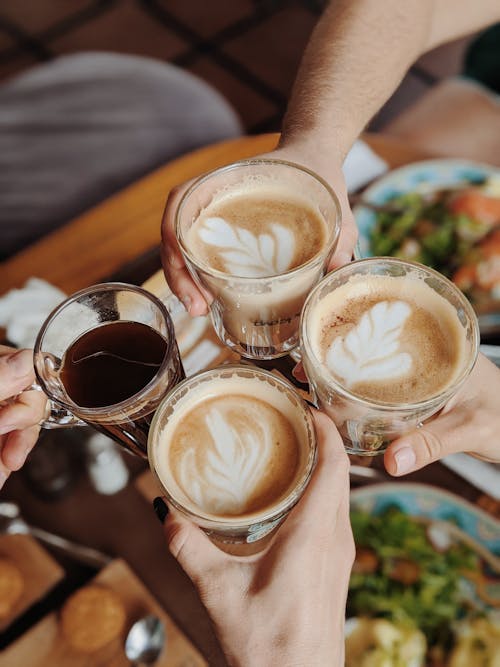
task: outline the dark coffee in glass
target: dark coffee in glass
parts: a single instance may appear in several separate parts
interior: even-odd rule
[[[134,453],[146,458],[148,430],[154,411],[165,394],[184,377],[171,319],[164,305],[155,296],[138,287],[117,283],[109,283],[94,286],[71,296],[51,314],[41,329],[35,347],[35,368],[40,385],[53,403],[51,416],[43,426],[50,427],[78,425],[84,422],[105,433]]]

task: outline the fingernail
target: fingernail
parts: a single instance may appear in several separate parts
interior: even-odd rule
[[[153,507],[157,517],[162,524],[164,523],[169,511],[167,505],[161,497],[156,497],[153,501]]]
[[[190,310],[192,303],[191,297],[187,296],[183,296],[181,299],[181,301],[188,312],[190,312]]]
[[[29,374],[33,369],[33,358],[30,350],[22,349],[7,357],[7,362],[10,368],[16,377],[21,377]]]
[[[394,457],[396,464],[396,470],[397,474],[404,474],[412,470],[416,462],[416,458],[415,454],[413,450],[410,446],[403,446],[395,452]]]
[[[3,472],[0,471],[0,489],[2,488],[5,483],[7,479],[7,475]]]

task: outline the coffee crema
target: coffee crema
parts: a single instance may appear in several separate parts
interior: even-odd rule
[[[260,380],[236,378],[211,379],[210,387],[196,388],[181,398],[159,434],[154,456],[154,467],[161,481],[175,499],[192,512],[213,518],[244,517],[270,511],[290,495],[304,472],[309,453],[306,433],[296,406],[279,390]]]
[[[465,330],[458,318],[455,308],[421,279],[410,275],[402,277],[361,275],[354,277],[322,299],[311,314],[310,330],[314,354],[343,387],[361,397],[389,403],[414,403],[437,395],[453,383],[464,367],[467,350]]]
[[[327,241],[327,230],[323,217],[309,202],[282,188],[273,188],[264,185],[245,188],[217,197],[201,212],[187,233],[186,243],[193,256],[211,268],[233,276],[258,278],[279,275],[305,264],[320,252]]]

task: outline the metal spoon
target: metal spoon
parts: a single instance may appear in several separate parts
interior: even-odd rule
[[[19,507],[15,503],[7,502],[0,502],[0,534],[30,534],[46,544],[57,548],[80,561],[95,568],[100,569],[111,562],[111,557],[94,549],[71,541],[37,527],[31,526],[21,516]]]
[[[162,621],[157,617],[153,615],[149,615],[140,619],[134,623],[127,635],[125,642],[125,654],[134,667],[146,667],[152,665],[156,662],[162,651],[166,641],[165,629]]]

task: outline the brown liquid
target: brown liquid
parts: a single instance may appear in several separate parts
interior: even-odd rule
[[[73,342],[64,355],[60,374],[61,380],[69,397],[79,406],[85,408],[96,408],[111,407],[132,398],[144,389],[159,371],[167,350],[167,342],[163,336],[147,325],[141,323],[125,321],[117,321],[101,325],[85,333]],[[90,424],[138,453],[137,444],[144,454],[147,443],[147,436],[152,415],[164,393],[185,376],[179,361],[176,371],[167,378],[165,390],[160,397],[156,393],[150,402],[142,402],[138,411],[132,404],[123,411],[124,421],[114,419],[107,423],[88,420]]]
[[[409,354],[411,361],[409,370],[395,375],[391,370],[386,378],[367,378],[349,385],[350,390],[362,397],[386,402],[409,403],[427,399],[440,393],[452,384],[463,366],[466,347],[465,332],[453,307],[447,301],[424,282],[410,277],[374,277],[354,280],[339,288],[325,298],[317,307],[319,328],[317,335],[322,359],[326,358],[327,352],[336,338],[345,338],[360,322],[363,316],[371,311],[376,304],[383,302],[390,304],[403,301],[410,309],[410,313],[396,338],[397,344],[389,355]],[[378,340],[374,321],[364,333],[369,339],[360,344],[360,350],[372,350],[374,358],[360,356],[365,365],[376,364],[384,344],[384,335]],[[350,356],[358,362],[357,351],[350,351]],[[389,339],[394,340],[389,332]]]
[[[125,321],[118,321],[102,325],[85,333],[72,343],[65,354],[61,371],[61,379],[70,398],[79,406],[89,408],[97,408],[114,405],[135,395],[149,383],[158,371],[166,352],[167,342],[161,335],[145,324]]]
[[[214,201],[200,213],[189,234],[188,241],[193,254],[214,269],[232,274],[232,270],[226,265],[225,254],[229,248],[225,246],[210,245],[201,240],[198,235],[208,218],[221,218],[237,231],[242,230],[251,233],[256,239],[265,235],[274,236],[273,226],[277,224],[291,232],[293,243],[293,249],[290,253],[288,265],[280,270],[276,267],[261,275],[275,275],[302,265],[322,251],[327,239],[326,225],[320,213],[308,201],[298,199],[291,192],[256,191],[246,191]],[[276,238],[278,247],[274,249],[274,258],[284,249],[280,247],[282,240]],[[252,248],[252,244],[248,247],[245,238],[241,237],[244,247]],[[255,259],[251,253],[249,263],[252,267]],[[244,271],[235,275],[255,275]]]
[[[292,424],[286,416],[274,407],[257,398],[239,394],[232,394],[210,398],[195,405],[192,411],[183,414],[172,437],[169,454],[169,465],[179,487],[203,511],[220,516],[239,516],[264,510],[278,503],[290,492],[299,471],[300,455],[300,446]],[[215,429],[209,428],[217,415],[219,419]],[[197,492],[192,497],[192,490],[196,487]]]

